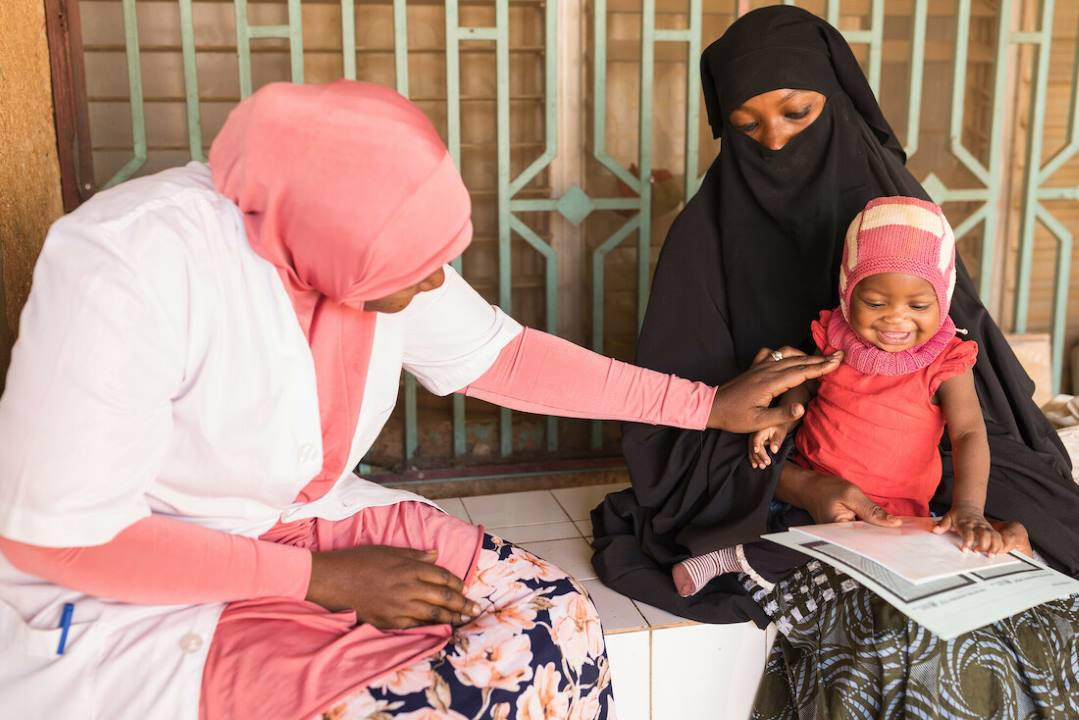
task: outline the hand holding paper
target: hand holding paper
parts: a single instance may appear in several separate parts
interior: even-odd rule
[[[901,526],[894,528],[879,527],[862,522],[839,523],[798,527],[793,529],[838,545],[880,564],[910,582],[919,583],[981,569],[1018,562],[1017,558],[1005,554],[995,557],[961,552],[962,542],[958,535],[935,533],[936,523],[933,518],[904,518]]]

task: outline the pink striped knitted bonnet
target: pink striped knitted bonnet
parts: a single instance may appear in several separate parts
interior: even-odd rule
[[[845,319],[849,322],[851,295],[859,282],[869,276],[885,273],[903,273],[924,279],[932,285],[938,300],[942,325],[947,318],[956,279],[954,234],[941,209],[934,203],[910,197],[884,197],[871,200],[853,220],[846,234],[839,279],[840,308]]]

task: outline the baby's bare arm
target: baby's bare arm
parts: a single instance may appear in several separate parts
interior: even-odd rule
[[[1010,550],[1009,544],[998,530],[984,516],[990,460],[986,429],[975,388],[972,371],[945,381],[938,390],[938,398],[945,417],[951,443],[955,480],[951,507],[936,528],[937,532],[955,532],[962,538],[961,548],[965,551],[971,549],[991,555]]]
[[[751,466],[757,469],[767,468],[771,463],[771,459],[768,453],[768,448],[775,454],[783,441],[794,429],[800,421],[800,417],[783,424],[758,431],[749,435],[748,442],[748,455]],[[798,404],[805,408],[815,394],[819,381],[811,380],[784,393],[779,399],[780,404],[787,405]]]
[[[955,482],[953,493],[953,506],[975,508],[980,513],[984,511],[990,462],[990,456],[986,429],[975,387],[972,370],[943,382],[938,391],[938,398],[945,417],[952,448]]]

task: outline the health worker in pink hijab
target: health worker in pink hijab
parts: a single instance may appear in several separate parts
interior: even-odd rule
[[[0,657],[0,704],[30,715],[86,712],[73,698],[93,691],[99,713],[106,717],[301,718],[327,713],[335,717],[609,717],[613,691],[598,617],[582,588],[557,567],[441,510],[428,499],[371,483],[352,473],[392,411],[403,367],[435,394],[458,392],[521,411],[747,433],[803,413],[803,407],[770,407],[774,396],[837,367],[838,360],[764,348],[750,371],[719,389],[621,363],[519,324],[480,297],[447,263],[464,252],[472,237],[469,195],[437,131],[417,107],[387,87],[339,80],[326,85],[271,84],[235,108],[212,146],[208,165],[192,163],[104,191],[53,227],[42,253],[0,410],[0,616],[35,643],[69,623],[63,653],[28,661],[27,644],[9,644]]]

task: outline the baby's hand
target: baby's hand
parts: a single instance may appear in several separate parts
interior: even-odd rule
[[[772,453],[777,453],[789,430],[789,426],[775,426],[752,433],[749,437],[748,455],[751,466],[755,469],[766,469],[772,462],[768,451],[769,447]]]
[[[934,533],[941,534],[950,531],[959,535],[962,540],[961,549],[964,553],[972,549],[991,557],[1000,553],[1004,548],[1005,542],[1000,532],[987,521],[981,509],[964,506],[954,506],[947,512],[933,530]]]
[[[1001,553],[1008,553],[1015,549],[1033,559],[1034,551],[1029,541],[1029,537],[1025,528],[1021,523],[1014,521],[993,521],[992,525],[1001,535],[1003,543]]]

